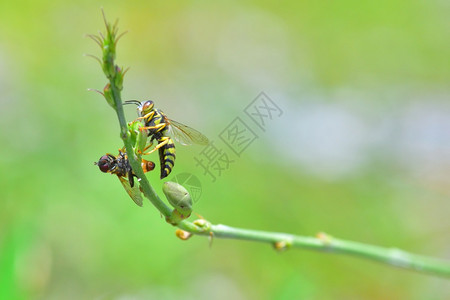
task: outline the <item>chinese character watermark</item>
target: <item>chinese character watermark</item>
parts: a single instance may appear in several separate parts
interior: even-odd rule
[[[247,115],[264,131],[268,121],[273,119],[275,117],[280,117],[283,113],[281,109],[262,91],[244,110]]]
[[[243,118],[237,116],[231,122],[218,136],[223,143],[230,149],[235,157],[240,157],[243,152],[259,137],[246,122]],[[208,145],[205,146],[198,156],[194,158],[197,163],[196,166],[203,169],[203,175],[210,177],[213,183],[222,175],[223,171],[228,170],[230,166],[235,160],[230,158],[225,148],[217,147],[212,140]],[[245,115],[249,118],[264,132],[268,123],[276,118],[280,117],[284,113],[279,106],[262,91],[244,110]]]
[[[220,139],[238,156],[254,141],[259,137],[243,122],[241,118],[237,117],[219,134]]]
[[[199,154],[201,158],[195,157],[194,158],[197,162],[196,166],[202,167],[204,171],[204,175],[209,175],[212,179],[213,182],[216,181],[216,175],[219,176],[221,175],[223,171],[229,168],[230,163],[234,162],[234,160],[230,160],[227,154],[223,150],[216,147],[212,141],[207,146],[206,145]]]

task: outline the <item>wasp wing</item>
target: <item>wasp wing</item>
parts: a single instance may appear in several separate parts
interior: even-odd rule
[[[128,180],[121,176],[118,176],[119,179],[124,188],[132,199],[138,206],[142,206],[143,204],[143,200],[139,186],[136,182],[132,188]]]
[[[191,144],[207,145],[209,142],[208,138],[198,131],[192,128],[173,120],[169,119],[168,134],[172,137],[177,141],[183,145],[193,145]]]

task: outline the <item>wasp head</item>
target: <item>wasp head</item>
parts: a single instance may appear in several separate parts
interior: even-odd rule
[[[154,108],[154,102],[150,100],[149,100],[142,102],[137,101],[139,100],[129,100],[124,103],[125,104],[134,104],[138,106],[137,109],[137,111],[139,116],[143,116],[151,112]]]
[[[149,113],[153,110],[154,106],[154,102],[150,100],[146,100],[148,101],[142,102],[138,107],[139,114],[143,116]]]
[[[101,157],[98,162],[95,163],[99,168],[102,172],[107,173],[113,171],[117,166],[116,158],[112,155],[110,154],[106,154]]]

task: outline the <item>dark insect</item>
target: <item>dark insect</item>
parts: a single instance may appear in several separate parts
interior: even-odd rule
[[[128,160],[127,153],[119,149],[119,155],[115,156],[108,153],[102,156],[96,164],[102,172],[109,173],[117,175],[121,183],[129,195],[132,199],[138,206],[142,206],[143,202],[141,192],[138,185],[135,185],[134,177],[138,178],[133,172]],[[155,166],[153,162],[142,159],[141,162],[141,166],[144,172],[148,172],[153,170]]]
[[[203,134],[192,128],[170,119],[160,110],[154,107],[154,102],[150,100],[142,102],[135,100],[125,101],[125,104],[135,104],[138,106],[137,111],[140,119],[144,120],[145,126],[141,127],[140,130],[147,130],[150,143],[144,151],[151,147],[156,140],[157,144],[150,152],[143,154],[146,155],[158,150],[159,152],[161,170],[160,177],[162,179],[168,176],[172,170],[174,166],[176,154],[175,153],[175,145],[172,137],[181,144],[184,145],[190,145],[194,143],[201,145],[206,145],[210,142]]]

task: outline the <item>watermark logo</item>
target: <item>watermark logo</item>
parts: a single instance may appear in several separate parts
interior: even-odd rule
[[[254,141],[259,137],[243,122],[241,118],[237,117],[219,134],[219,138],[238,156]]]
[[[226,147],[224,148],[217,145],[212,141],[202,149],[202,151],[194,158],[197,167],[203,168],[203,175],[207,176],[214,182],[229,168],[254,141],[259,138],[257,134],[248,123],[248,119],[251,119],[250,123],[255,123],[258,129],[265,132],[268,124],[273,120],[280,117],[283,113],[280,107],[265,93],[261,92],[244,110],[245,115],[241,116],[236,116],[222,132],[218,136],[219,138]]]
[[[181,185],[187,189],[190,195],[193,202],[194,203],[198,202],[202,194],[202,188],[200,180],[194,175],[190,173],[184,172],[186,173],[182,173],[175,175],[171,181],[175,182]]]
[[[212,180],[213,182],[216,181],[216,175],[219,176],[221,175],[223,171],[228,169],[230,165],[235,160],[230,160],[228,154],[221,149],[217,148],[214,144],[214,142],[210,142],[209,144],[205,146],[201,152],[199,153],[199,157],[194,157],[197,163],[196,166],[200,166],[204,171],[204,175],[208,175]]]
[[[250,119],[251,119],[265,132],[266,125],[272,120],[276,117],[280,117],[284,112],[276,105],[276,103],[263,92],[261,92],[245,109],[244,111]]]

